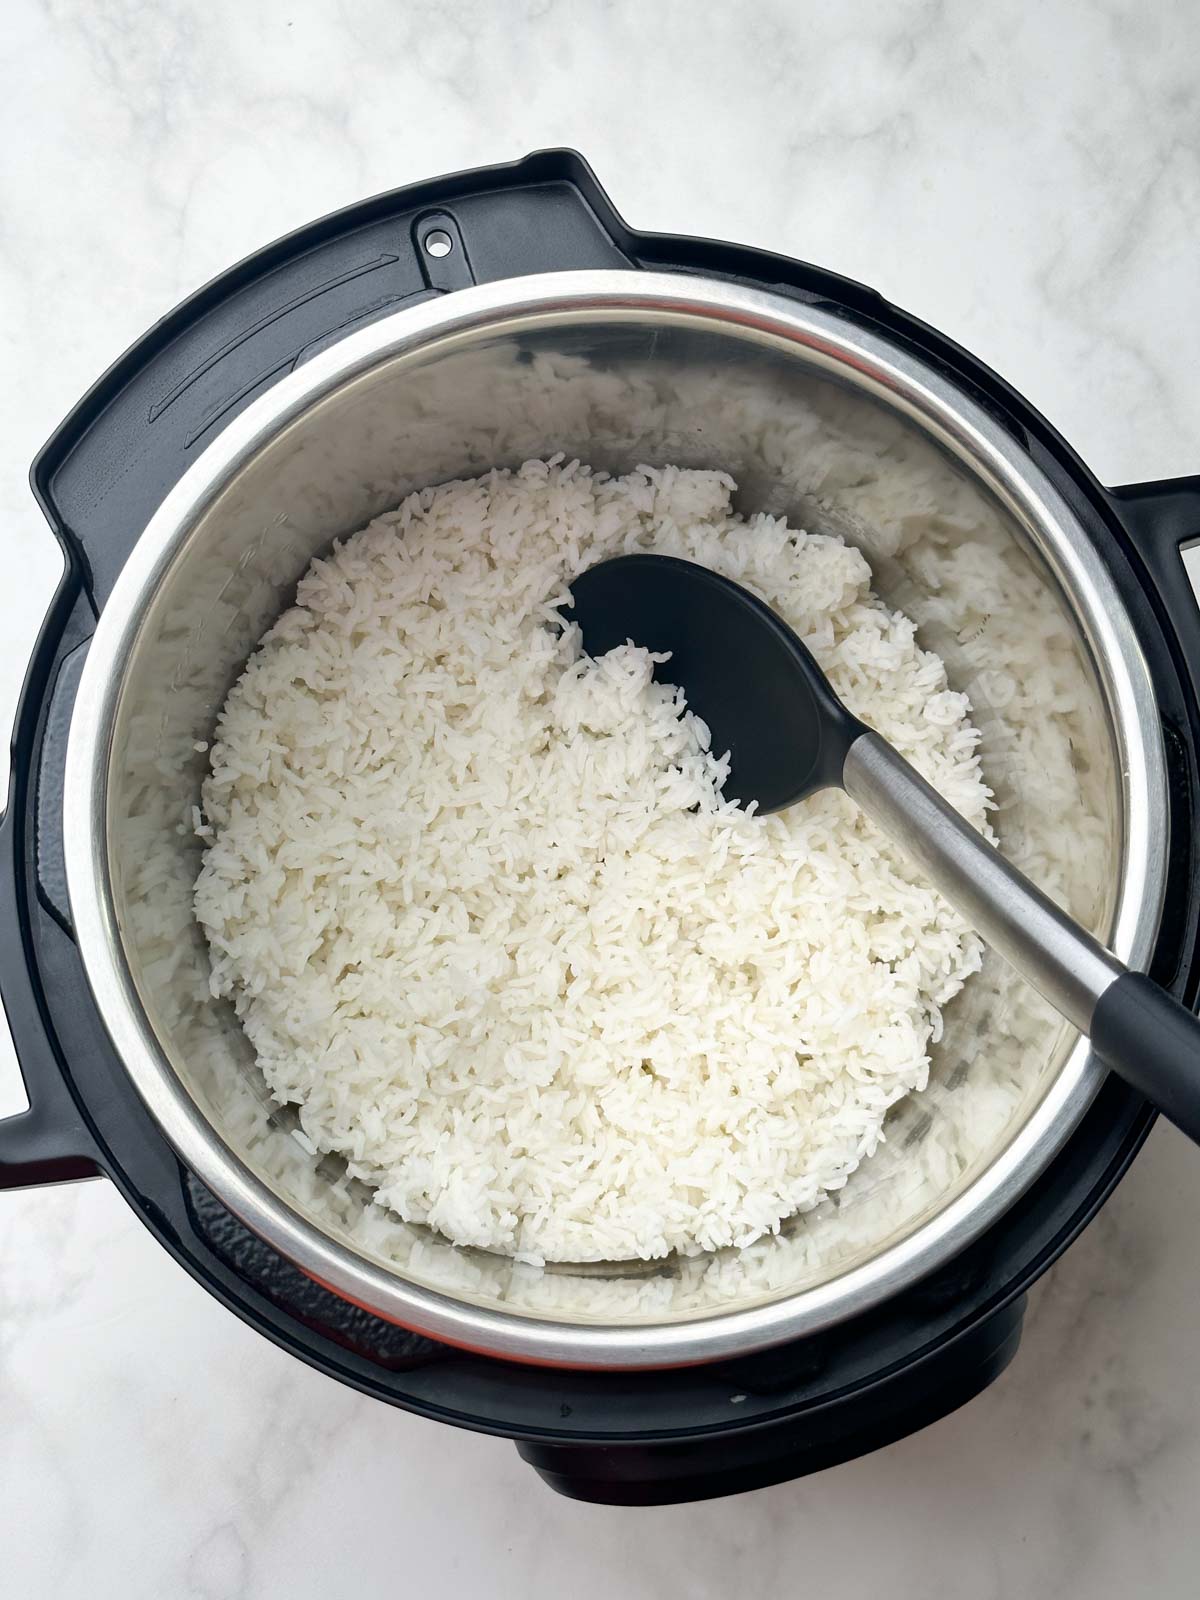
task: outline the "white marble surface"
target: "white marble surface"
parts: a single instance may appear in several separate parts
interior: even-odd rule
[[[58,561],[24,483],[29,457],[79,393],[153,318],[230,261],[302,221],[372,191],[555,143],[581,147],[632,224],[731,237],[806,256],[870,282],[991,360],[1054,419],[1108,482],[1200,470],[1200,89],[1200,14],[1192,0],[888,1],[834,5],[643,0],[320,4],[315,0],[8,0],[0,65],[0,294],[3,359],[0,508],[9,578],[0,590],[0,721],[6,722]],[[796,1592],[934,1597],[1194,1595],[1200,1399],[1195,1380],[1200,1160],[1161,1128],[1104,1215],[1037,1292],[1019,1361],[985,1397],[919,1436],[815,1479],[708,1506],[622,1514],[553,1498],[505,1445],[414,1420],[335,1386],[251,1334],[169,1261],[104,1183],[2,1198],[0,1218],[0,1568],[12,1596],[252,1597],[401,1592],[480,1596],[763,1596]],[[8,1051],[0,1061],[0,1107],[16,1103]]]

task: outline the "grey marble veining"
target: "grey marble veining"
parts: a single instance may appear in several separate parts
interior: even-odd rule
[[[0,717],[6,722],[59,561],[24,483],[29,458],[77,395],[154,318],[229,262],[309,218],[377,189],[559,143],[581,148],[632,224],[728,237],[807,257],[869,282],[977,351],[1041,406],[1108,483],[1200,471],[1200,77],[1200,14],[1190,0],[967,4],[965,0],[858,0],[843,6],[578,0],[426,3],[201,0],[13,0],[0,56],[0,301],[4,309],[0,513],[14,581],[0,590]],[[622,1514],[554,1499],[504,1445],[397,1414],[318,1376],[248,1331],[175,1267],[104,1183],[0,1198],[0,1476],[6,1593],[217,1599],[397,1590],[483,1596],[761,1596],[805,1592],[972,1600],[1194,1594],[1200,1398],[1194,1383],[1200,1162],[1176,1134],[1158,1129],[1113,1203],[1036,1292],[1019,1360],[984,1397],[917,1437],[817,1478],[714,1505]],[[16,1103],[11,1057],[0,1044],[0,1110]]]

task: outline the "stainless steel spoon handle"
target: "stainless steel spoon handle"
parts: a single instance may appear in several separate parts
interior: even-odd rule
[[[845,790],[906,852],[948,901],[1061,1013],[1091,1039],[1097,1055],[1169,1117],[1187,1135],[1200,1144],[1200,1019],[1142,974],[1129,972],[1114,956],[1058,908],[990,845],[887,742],[869,731],[859,735],[847,750],[842,774]]]
[[[963,819],[886,741],[870,731],[857,737],[845,757],[843,781],[846,792],[905,851],[956,910],[1056,1008],[1081,1031],[1090,1035],[1096,1005],[1105,991],[1126,969],[1108,950],[1076,924]]]

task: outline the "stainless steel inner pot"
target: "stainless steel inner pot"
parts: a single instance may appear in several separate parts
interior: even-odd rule
[[[839,533],[864,549],[883,598],[910,614],[973,702],[1005,852],[1136,968],[1150,953],[1163,892],[1167,806],[1160,726],[1147,669],[1122,602],[1068,507],[1011,438],[964,394],[881,337],[833,314],[711,279],[635,272],[577,272],[513,280],[405,309],[328,348],[252,404],[204,452],[149,522],[103,612],[82,679],[70,734],[65,809],[69,891],[79,944],[100,1012],[133,1081],[183,1161],[248,1225],[316,1278],[379,1314],[448,1341],[520,1359],[584,1366],[654,1366],[713,1359],[793,1338],[872,1306],[947,1259],[990,1223],[1052,1158],[1089,1103],[1102,1075],[1083,1044],[994,956],[948,1011],[927,1088],[891,1113],[885,1146],[828,1202],[746,1249],[661,1262],[539,1269],[446,1242],[381,1210],[335,1157],[314,1156],[298,1137],[294,1110],[272,1105],[230,1008],[209,996],[206,949],[189,909],[199,850],[192,828],[209,735],[226,692],[314,554],[418,487],[562,451],[608,471],[669,462],[724,468],[737,479],[742,509],[784,511],[799,525]]]

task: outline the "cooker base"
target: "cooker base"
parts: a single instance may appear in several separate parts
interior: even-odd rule
[[[852,1460],[910,1435],[951,1413],[979,1394],[1009,1365],[1019,1347],[1026,1301],[1023,1296],[1002,1309],[959,1344],[935,1352],[918,1382],[911,1369],[893,1373],[845,1402],[778,1423],[774,1427],[676,1443],[589,1446],[518,1442],[518,1452],[550,1488],[569,1498],[597,1504],[640,1506],[684,1503],[736,1494],[799,1478]]]

